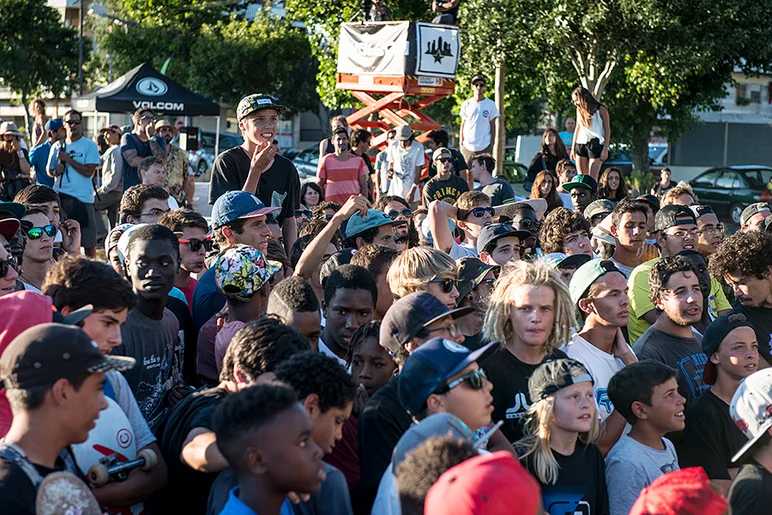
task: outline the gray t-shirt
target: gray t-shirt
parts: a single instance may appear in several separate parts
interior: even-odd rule
[[[605,461],[605,472],[609,499],[610,515],[627,515],[640,494],[642,489],[649,486],[655,479],[665,474],[679,469],[677,457],[673,444],[666,438],[661,439],[665,446],[664,450],[655,449],[641,443],[627,435],[623,435],[610,451]]]
[[[182,381],[182,362],[184,354],[184,345],[179,338],[179,322],[172,312],[165,308],[162,320],[152,320],[135,309],[129,312],[125,324],[121,327],[122,344],[113,350],[113,354],[133,357],[138,362],[134,368],[123,373],[136,399],[143,417],[153,432],[162,419],[168,406],[166,400],[167,394],[177,382]]]
[[[153,434],[139,409],[138,404],[125,378],[121,373],[114,371],[107,371],[106,376],[112,386],[115,395],[115,399],[117,403],[125,413],[131,425],[133,431],[136,444],[136,449],[139,450],[156,441],[156,437]]]
[[[481,191],[486,194],[491,198],[491,204],[493,207],[503,205],[506,201],[514,199],[514,192],[510,184],[506,181],[498,177],[495,177],[492,182],[484,186],[480,186],[476,188],[476,191]]]
[[[702,336],[693,332],[693,338],[682,338],[668,334],[650,326],[633,345],[633,349],[639,360],[652,359],[661,362],[678,370],[679,393],[687,399],[687,405],[707,391],[711,387],[703,382],[703,372],[707,359],[701,348]]]

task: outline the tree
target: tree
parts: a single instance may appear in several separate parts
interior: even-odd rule
[[[30,132],[32,131],[29,107],[30,98],[43,92],[59,95],[68,87],[78,66],[78,39],[75,30],[63,26],[58,11],[47,6],[45,0],[3,0],[0,4],[0,78],[4,84],[20,95],[25,112],[25,124]]]

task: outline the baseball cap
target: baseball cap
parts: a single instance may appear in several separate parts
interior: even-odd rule
[[[477,247],[478,253],[485,252],[500,239],[506,237],[516,237],[521,241],[523,241],[532,235],[529,231],[523,231],[515,229],[512,225],[500,223],[495,223],[484,227],[480,233],[477,240]]]
[[[709,478],[702,467],[693,467],[670,472],[657,478],[647,487],[643,489],[630,511],[630,515],[725,515],[729,506],[728,501],[711,487]]]
[[[700,217],[707,214],[715,214],[714,210],[711,206],[707,205],[693,205],[688,207],[693,213],[696,219]]]
[[[497,265],[490,265],[482,262],[479,258],[468,256],[457,259],[458,271],[458,285],[459,299],[462,299],[479,285],[486,275],[491,271],[498,272],[501,267]]]
[[[734,423],[745,435],[748,441],[732,458],[732,463],[737,463],[745,458],[748,453],[772,426],[772,368],[767,368],[758,371],[747,377],[741,382],[730,403],[730,415]]]
[[[479,74],[477,74],[471,79],[470,84],[473,84],[478,81],[481,81],[485,83],[486,81],[485,77]]]
[[[262,253],[253,247],[246,245],[236,245],[227,249],[219,255],[213,267],[215,271],[215,282],[218,288],[226,297],[247,301],[269,281],[277,271],[281,269],[281,264],[266,260]]]
[[[55,118],[50,120],[45,124],[44,129],[47,131],[57,131],[64,126],[62,118]]]
[[[603,220],[592,229],[591,233],[593,237],[611,245],[616,245],[617,241],[613,234],[611,233],[610,228],[612,224],[612,214],[608,214]]]
[[[363,217],[356,213],[348,219],[346,227],[346,238],[351,238],[369,229],[386,225],[398,226],[406,224],[407,220],[393,220],[382,211],[368,208],[367,215]]]
[[[579,383],[588,381],[594,383],[593,379],[583,364],[578,361],[571,359],[555,359],[557,360],[547,362],[539,366],[533,373],[528,382],[529,395],[533,402],[537,402],[546,398],[554,394],[561,389]]]
[[[110,126],[103,127],[99,132],[101,133],[111,131],[115,132],[119,135],[123,134],[122,133],[122,129],[119,126],[115,125],[108,125]]]
[[[16,234],[20,226],[20,220],[13,218],[7,218],[0,220],[0,234],[4,236],[7,240],[11,240]]]
[[[330,256],[322,265],[320,271],[320,284],[324,287],[326,279],[337,269],[341,266],[346,264],[350,264],[351,260],[356,253],[356,249],[341,249]]]
[[[429,490],[425,502],[425,513],[430,514],[457,515],[509,515],[514,512],[530,515],[537,513],[541,500],[541,491],[535,478],[507,451],[499,451],[474,457],[455,466],[443,473]]]
[[[654,231],[663,231],[678,225],[683,225],[696,224],[695,214],[688,207],[680,205],[668,205],[659,210],[655,215]],[[688,216],[689,220],[676,220],[679,218],[687,218]]]
[[[400,125],[396,130],[396,140],[401,141],[405,141],[410,139],[413,134],[412,128],[408,125]]]
[[[475,441],[474,434],[464,422],[454,415],[444,412],[431,415],[419,422],[411,425],[399,440],[392,454],[392,469],[395,473],[398,467],[410,453],[427,440],[434,437],[441,437],[450,436],[472,442]]]
[[[770,217],[765,218],[764,223],[764,232],[772,232],[770,229],[770,226],[772,226],[772,216]]]
[[[704,331],[702,343],[702,351],[708,358],[703,371],[703,381],[707,384],[713,385],[717,378],[717,374],[716,365],[710,361],[711,355],[717,351],[726,336],[733,330],[740,327],[753,327],[744,314],[733,310],[726,314],[719,317],[712,321]]]
[[[447,316],[456,319],[473,312],[474,308],[470,306],[451,310],[436,297],[425,291],[411,293],[395,301],[386,313],[382,321],[379,336],[380,345],[393,355],[421,331],[425,327]]]
[[[585,209],[583,215],[589,220],[595,216],[602,215],[606,215],[610,214],[614,210],[614,206],[613,202],[608,199],[599,199],[590,203]]]
[[[492,342],[474,351],[470,351],[467,347],[447,339],[439,338],[432,338],[423,344],[411,354],[405,362],[399,376],[398,387],[398,396],[401,403],[411,415],[416,415],[424,405],[429,396],[445,383],[449,379],[470,365],[491,355],[498,348],[499,342]]]
[[[240,122],[250,114],[259,110],[270,109],[276,110],[280,115],[285,111],[286,107],[275,102],[274,98],[268,95],[260,94],[251,94],[241,99],[237,107],[237,118]]]
[[[584,175],[578,174],[572,178],[572,180],[567,182],[562,185],[564,191],[568,192],[572,189],[579,187],[591,190],[593,192],[598,192],[598,185],[596,180],[589,175]]]
[[[0,219],[9,218],[7,217],[14,218],[20,220],[26,214],[27,210],[26,206],[24,204],[15,202],[0,202]]]
[[[105,253],[108,258],[111,250],[119,245],[120,238],[126,230],[135,225],[133,224],[125,223],[112,228],[105,239]],[[127,238],[126,243],[129,242]],[[123,261],[123,258],[120,259]]]
[[[506,203],[501,206],[494,207],[495,213],[498,215],[501,222],[514,220],[518,213],[522,208],[523,206],[533,211],[537,220],[542,220],[546,212],[548,205],[546,199],[539,198]]]
[[[741,226],[745,226],[748,222],[750,218],[757,214],[761,212],[769,212],[770,208],[769,204],[765,202],[757,202],[750,205],[743,209],[740,218],[741,222]]]
[[[129,357],[111,356],[104,356],[94,342],[79,328],[62,324],[48,323],[35,326],[24,331],[15,338],[5,350],[0,358],[0,375],[6,388],[26,389],[51,385],[61,378],[66,378],[84,372],[90,373],[105,372],[112,370],[123,371],[131,369],[135,364],[135,360]]]
[[[566,269],[573,268],[577,269],[594,258],[586,254],[575,254],[568,256],[563,253],[556,252],[545,255],[544,258],[548,262],[559,269]]]
[[[650,194],[645,194],[637,197],[636,200],[647,202],[651,206],[656,213],[660,208],[660,203],[659,199],[655,196]]]
[[[608,273],[613,272],[621,273],[611,260],[596,259],[592,259],[579,267],[574,274],[570,282],[569,288],[572,301],[575,305],[584,297],[591,286],[597,279]]]
[[[447,158],[452,159],[452,154],[449,149],[443,147],[441,148],[437,148],[433,153],[432,157],[432,161],[436,161],[438,159],[442,157],[446,157]]]
[[[247,192],[241,191],[228,191],[217,199],[212,209],[211,217],[214,228],[220,228],[238,219],[250,218],[259,216],[263,216],[281,209],[280,207],[266,207],[258,197]]]

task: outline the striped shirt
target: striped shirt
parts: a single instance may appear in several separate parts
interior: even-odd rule
[[[337,203],[342,205],[347,201],[350,196],[359,194],[361,193],[359,181],[359,177],[368,175],[368,169],[362,157],[354,155],[350,155],[348,159],[344,161],[339,159],[333,154],[329,154],[322,157],[318,175],[319,179],[325,180],[324,189],[325,200]]]

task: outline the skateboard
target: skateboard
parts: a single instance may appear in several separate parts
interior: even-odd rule
[[[39,487],[36,497],[36,515],[103,515],[96,499],[88,486],[74,475],[66,472],[55,472],[47,475]]]

